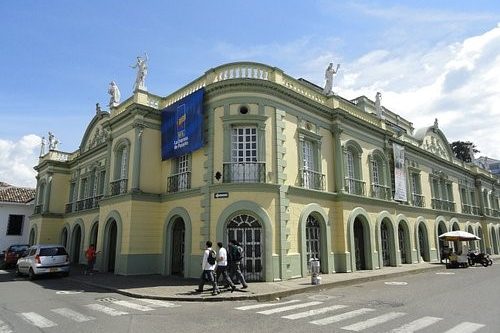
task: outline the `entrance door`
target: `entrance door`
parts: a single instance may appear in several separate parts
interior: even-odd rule
[[[242,272],[247,281],[261,281],[264,279],[263,272],[263,260],[262,256],[263,250],[262,238],[263,234],[262,227],[258,220],[251,215],[241,214],[231,219],[227,226],[227,230],[228,240],[235,240],[239,242],[243,249]]]
[[[389,229],[385,220],[383,220],[381,224],[381,243],[383,262],[383,266],[390,266],[390,245],[389,240],[390,234]]]
[[[362,222],[356,219],[353,226],[354,232],[354,240],[355,254],[356,266],[356,270],[364,270],[367,268],[366,264],[365,255],[364,232]]]
[[[72,259],[73,263],[78,264],[79,262],[80,257],[81,241],[81,227],[77,224],[73,233],[72,241],[73,245],[72,250]]]
[[[406,244],[406,235],[405,230],[401,223],[401,221],[398,226],[398,231],[399,247],[401,255],[401,263],[408,263],[407,259]]]
[[[442,261],[446,258],[445,257],[449,252],[449,248],[447,242],[446,242],[438,237],[439,246],[440,256],[440,261]],[[441,221],[438,228],[438,236],[442,234],[447,232],[447,230],[445,226]]]
[[[428,253],[428,249],[427,232],[425,227],[423,223],[420,223],[418,227],[418,239],[420,251],[420,255],[423,260],[426,261],[430,261],[430,257]]]
[[[171,255],[172,253],[171,272],[172,275],[184,275],[184,265],[185,243],[185,226],[184,222],[181,218],[177,218],[174,223],[172,231],[172,248]]]
[[[109,229],[109,235],[108,252],[108,266],[107,268],[108,272],[114,272],[115,268],[116,255],[117,235],[117,226],[115,221],[113,221],[110,226]]]

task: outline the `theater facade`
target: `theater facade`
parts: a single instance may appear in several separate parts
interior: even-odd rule
[[[309,259],[320,259],[322,274],[380,269],[425,261],[438,262],[446,246],[464,250],[460,244],[444,244],[437,236],[449,230],[464,230],[478,235],[482,240],[465,245],[491,253],[499,254],[500,238],[499,178],[472,163],[465,163],[455,158],[437,120],[425,128],[415,129],[409,121],[364,95],[351,101],[334,94],[325,94],[321,88],[305,80],[291,77],[278,68],[256,63],[242,62],[227,64],[211,69],[190,83],[167,95],[156,95],[138,87],[128,99],[110,107],[109,113],[98,108],[83,135],[78,151],[68,152],[51,149],[42,155],[37,166],[37,188],[35,212],[30,219],[30,239],[37,243],[63,243],[67,248],[74,263],[84,263],[84,249],[95,243],[99,252],[96,269],[122,275],[156,274],[198,277],[201,271],[201,258],[206,240],[227,242],[230,238],[240,241],[245,249],[244,268],[249,281],[277,281],[307,276]]]

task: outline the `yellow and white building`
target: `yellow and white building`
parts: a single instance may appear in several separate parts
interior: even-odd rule
[[[319,258],[323,274],[396,266],[423,261],[439,261],[444,244],[439,242],[438,235],[449,230],[465,230],[481,237],[481,241],[469,244],[491,253],[499,253],[500,237],[499,178],[478,166],[457,160],[437,122],[426,128],[414,130],[412,123],[363,96],[350,101],[336,95],[325,95],[320,88],[304,80],[290,77],[278,68],[256,63],[243,62],[227,64],[210,70],[189,84],[166,96],[159,96],[137,88],[132,96],[107,112],[98,109],[82,138],[80,148],[72,153],[51,150],[39,159],[35,214],[31,217],[30,240],[41,243],[62,243],[67,247],[74,262],[84,262],[84,249],[93,242],[101,252],[96,267],[102,271],[112,271],[118,274],[180,274],[187,277],[199,277],[205,240],[228,242],[232,237],[244,245],[246,275],[250,280],[277,281],[308,275],[308,259]],[[162,110],[182,101],[200,89],[204,91],[201,148],[177,157],[162,160]]]

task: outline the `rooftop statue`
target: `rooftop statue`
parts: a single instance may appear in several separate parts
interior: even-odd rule
[[[331,95],[333,94],[332,90],[333,86],[333,76],[338,72],[340,65],[341,64],[337,64],[336,69],[333,68],[333,63],[330,63],[328,67],[325,72],[325,79],[326,81],[325,86],[323,90],[323,93],[327,95]]]
[[[381,104],[382,94],[379,92],[376,93],[375,102],[375,110],[377,115],[380,119],[384,119],[383,108]]]
[[[137,68],[137,74],[134,86],[134,90],[140,89],[143,90],[147,90],[146,86],[145,85],[145,79],[147,75],[148,69],[148,65],[147,63],[149,59],[147,53],[145,53],[143,58],[139,56],[138,55],[137,60],[135,65],[131,66],[133,68]]]
[[[120,91],[115,81],[111,81],[109,85],[108,92],[110,95],[109,107],[115,107],[119,104],[121,95],[120,92]]]
[[[55,137],[53,133],[49,131],[48,134],[48,139],[49,151],[52,150],[57,150],[59,142],[59,140]],[[44,147],[44,143],[42,143],[43,145]]]

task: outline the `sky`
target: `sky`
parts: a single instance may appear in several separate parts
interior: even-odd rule
[[[36,173],[33,168],[38,162],[41,138],[51,131],[60,142],[58,149],[67,152],[77,151],[87,126],[95,114],[95,104],[100,103],[104,110],[109,101],[108,84],[113,79],[120,88],[122,101],[132,94],[136,72],[133,67],[136,57],[148,53],[149,71],[145,82],[149,92],[165,97],[220,64],[239,61],[255,61],[282,69],[286,74],[324,86],[324,71],[330,62],[342,64],[334,82],[334,92],[348,100],[363,95],[374,100],[376,92],[382,92],[382,105],[413,123],[416,129],[434,124],[434,118],[450,143],[456,140],[473,142],[479,151],[476,155],[500,159],[500,2],[480,0],[402,1],[300,1],[296,0],[278,1],[261,0],[247,1],[222,0],[214,1],[133,1],[123,0],[51,1],[21,0],[0,3],[0,108],[0,181],[19,186],[36,187]]]

